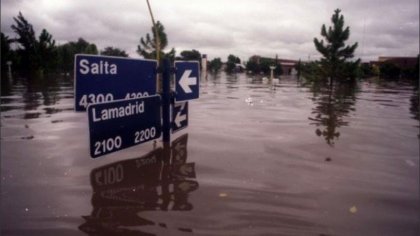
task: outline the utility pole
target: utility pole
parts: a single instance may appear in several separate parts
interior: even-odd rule
[[[156,57],[158,70],[157,73],[157,89],[162,95],[162,104],[163,136],[163,143],[170,143],[170,128],[171,130],[170,123],[170,102],[171,98],[170,87],[171,63],[168,59],[162,60],[162,64],[160,61],[161,60],[160,55],[161,47],[160,42],[159,31],[155,22],[151,7],[149,1],[150,0],[146,0],[153,25],[154,31],[156,38]]]
[[[158,70],[157,77],[157,92],[161,92],[162,90],[162,81],[160,71],[160,53],[161,49],[159,33],[157,26],[155,22],[152,10],[150,5],[149,0],[146,0],[148,7],[149,12],[151,17],[152,22],[156,41],[156,57]]]

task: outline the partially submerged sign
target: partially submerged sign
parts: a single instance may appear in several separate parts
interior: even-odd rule
[[[123,100],[105,103],[93,104],[88,106],[88,113],[90,137],[90,155],[94,158],[113,152],[139,144],[161,137],[161,113],[160,109],[161,103],[161,99],[159,95],[142,98]]]
[[[156,84],[157,62],[153,60],[133,59],[118,57],[87,55],[75,55],[75,111],[88,111],[90,138],[90,154],[94,158],[139,144],[158,138],[162,135],[164,142],[169,142],[171,129],[175,132],[188,126],[188,100],[199,98],[199,62],[181,61],[175,62],[175,77],[176,81],[175,96],[171,93],[169,83],[172,70],[169,60],[164,60],[163,66],[161,70],[164,87],[162,93],[162,98],[156,94]],[[172,112],[172,119],[170,115],[170,100],[174,100]]]
[[[133,59],[117,57],[90,55],[75,55],[75,111],[85,111],[89,104],[108,102],[116,100],[142,97],[156,94],[156,74],[157,62],[153,60]]]
[[[188,102],[182,102],[178,103],[174,103],[173,105],[172,116],[172,132],[176,132],[188,126]]]

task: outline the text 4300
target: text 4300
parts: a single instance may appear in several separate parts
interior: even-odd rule
[[[98,103],[109,102],[114,100],[113,94],[108,93],[106,94],[88,94],[83,95],[79,101],[79,106],[81,106],[85,108],[90,104]]]
[[[79,102],[79,106],[86,108],[87,108],[89,104],[94,104],[99,103],[110,102],[114,100],[114,96],[110,93],[104,94],[98,93],[100,94],[85,94],[80,98]],[[139,92],[137,93],[126,93],[124,99],[131,99],[145,97],[149,96],[148,92]]]

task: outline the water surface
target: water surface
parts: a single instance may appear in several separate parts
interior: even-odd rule
[[[57,77],[41,80],[10,79],[2,82],[1,110],[1,235],[338,235],[419,235],[419,130],[418,93],[414,85],[407,82],[385,82],[373,79],[337,87],[332,91],[321,85],[307,84],[293,77],[283,77],[273,85],[264,79],[243,74],[233,75],[218,74],[201,79],[200,99],[190,102],[189,127],[173,135],[171,145],[164,145],[159,141],[147,143],[95,159],[89,157],[87,114],[73,112],[74,92],[72,79]]]

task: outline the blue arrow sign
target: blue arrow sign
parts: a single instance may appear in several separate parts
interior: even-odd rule
[[[176,74],[175,72],[176,84],[175,89],[176,93],[175,97],[176,101],[185,101],[193,99],[197,99],[199,96],[199,62],[179,61],[175,61]]]
[[[88,113],[90,137],[90,155],[94,158],[113,152],[155,139],[161,137],[161,99],[159,95],[141,98],[94,104],[88,106]]]
[[[156,74],[157,62],[153,60],[131,59],[127,58],[90,55],[75,55],[75,111],[85,111],[89,104],[107,102],[115,100],[135,98],[152,95],[156,94]]]
[[[181,103],[176,103],[173,105],[172,116],[172,131],[173,133],[187,127],[188,125],[188,102],[179,102]]]

